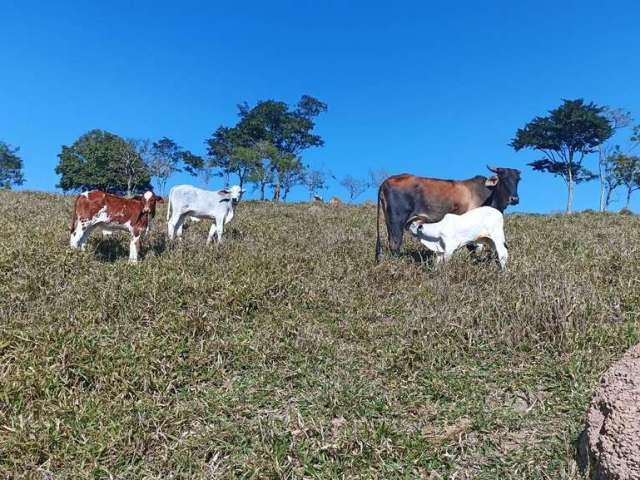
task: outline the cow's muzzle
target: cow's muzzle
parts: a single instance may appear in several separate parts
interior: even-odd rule
[[[512,205],[517,205],[519,202],[519,197],[517,196],[510,196],[509,199],[509,204]]]

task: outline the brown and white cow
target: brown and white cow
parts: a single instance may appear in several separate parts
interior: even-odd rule
[[[141,245],[141,238],[149,229],[150,221],[155,215],[156,203],[163,203],[163,199],[149,190],[143,195],[139,195],[129,199],[99,191],[83,192],[76,197],[71,228],[70,246],[75,249],[85,250],[87,241],[90,234],[96,227],[105,230],[121,230],[129,232],[131,236],[129,259],[132,263],[137,261]]]

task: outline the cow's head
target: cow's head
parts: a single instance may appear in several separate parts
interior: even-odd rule
[[[234,205],[238,203],[241,199],[242,195],[246,190],[237,185],[232,186],[224,189],[219,192],[225,195],[228,195]]]
[[[165,203],[162,197],[156,195],[151,191],[146,191],[141,197],[143,204],[142,213],[147,213],[153,218],[155,215],[156,207],[156,203]]]
[[[507,206],[519,204],[518,187],[520,179],[520,171],[516,169],[486,166],[491,171],[497,175],[486,179],[485,185],[493,190],[492,197],[491,206],[503,212]]]
[[[428,223],[431,221],[427,216],[422,214],[418,214],[411,217],[406,221],[405,226],[413,235],[417,237],[421,232],[423,224]]]

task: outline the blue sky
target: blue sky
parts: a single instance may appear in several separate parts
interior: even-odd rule
[[[318,120],[317,131],[326,140],[326,147],[308,151],[303,158],[313,167],[329,170],[339,179],[347,174],[364,177],[370,168],[444,178],[464,178],[486,173],[485,163],[522,169],[519,206],[511,211],[550,212],[564,209],[566,193],[562,180],[532,171],[525,163],[540,157],[534,152],[515,152],[507,145],[518,127],[560,104],[562,98],[580,98],[630,110],[640,122],[640,67],[637,40],[640,5],[636,2],[557,1],[517,2],[364,2],[324,1],[254,2],[135,1],[87,2],[3,0],[0,6],[0,66],[0,139],[21,149],[27,182],[24,189],[54,191],[58,178],[54,172],[61,145],[69,145],[89,129],[100,128],[127,137],[156,139],[166,135],[198,155],[205,152],[204,141],[218,126],[236,123],[238,102],[272,98],[293,103],[304,93],[326,101],[330,110]],[[576,209],[596,208],[598,184],[594,183],[577,187]],[[346,195],[335,179],[326,195]],[[185,175],[176,175],[169,184],[199,181]],[[308,198],[302,187],[291,194],[292,201]],[[629,132],[621,132],[616,140],[623,143]],[[376,196],[372,189],[358,200]],[[585,162],[595,168],[595,155]]]

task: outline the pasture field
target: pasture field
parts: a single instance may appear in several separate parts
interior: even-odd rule
[[[94,234],[85,253],[68,250],[72,198],[49,194],[0,192],[0,478],[78,479],[198,478],[578,479],[573,450],[594,385],[612,360],[639,340],[640,219],[632,215],[582,213],[571,216],[508,215],[506,233],[511,256],[507,273],[500,274],[493,263],[473,261],[465,251],[439,272],[421,260],[421,247],[407,237],[404,256],[374,265],[375,207],[348,206],[337,208],[241,202],[222,246],[204,248],[207,224],[190,224],[181,243],[167,243],[163,206],[143,247],[144,259],[139,265],[127,264],[128,238],[119,234],[105,240]]]

